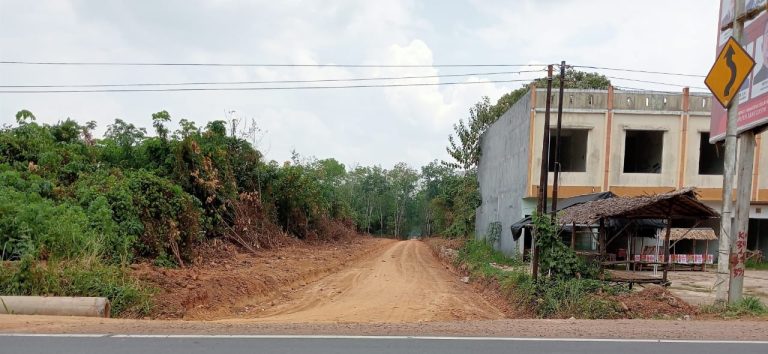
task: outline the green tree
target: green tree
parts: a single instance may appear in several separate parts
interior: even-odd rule
[[[481,101],[475,104],[469,111],[469,116],[465,124],[463,119],[453,126],[456,137],[449,135],[449,145],[446,149],[447,153],[456,161],[448,163],[451,167],[467,170],[477,167],[480,159],[480,136],[498,117],[493,115],[492,107],[488,97],[483,97]]]
[[[167,140],[168,134],[168,130],[165,126],[165,123],[171,121],[171,116],[167,111],[163,110],[164,111],[157,112],[152,114],[153,126],[159,138],[163,140]]]
[[[404,228],[407,223],[408,216],[406,212],[413,203],[415,199],[415,194],[419,177],[417,171],[409,167],[406,163],[400,162],[390,171],[387,176],[390,181],[391,191],[394,201],[394,207],[392,221],[394,235],[403,236],[406,234]]]
[[[33,121],[37,120],[34,114],[28,110],[24,109],[21,109],[23,110],[18,111],[15,116],[16,120],[19,125],[26,124],[28,120]]]

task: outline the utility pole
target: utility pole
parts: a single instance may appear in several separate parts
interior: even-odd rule
[[[561,61],[560,67],[559,90],[556,133],[554,159],[554,170],[552,200],[552,213],[554,218],[557,212],[558,194],[558,187],[560,167],[560,143],[563,108],[563,102],[565,78],[565,73],[566,65],[565,61]]]
[[[542,147],[541,170],[539,189],[539,196],[537,208],[537,213],[540,218],[546,213],[547,207],[548,162],[549,139],[550,137],[549,131],[550,119],[553,65],[548,65],[547,88],[545,110],[545,117],[543,129],[543,142]],[[532,260],[532,276],[535,281],[538,277],[539,261],[539,247],[536,247],[536,240],[537,236],[534,231],[532,242],[533,251]]]
[[[733,205],[732,193],[734,182],[737,138],[738,98],[735,98],[727,109],[727,119],[725,143],[723,190],[723,202],[721,216],[720,235],[718,253],[717,279],[715,284],[716,290],[716,304],[724,305],[727,299],[729,279],[729,267],[731,243],[731,237],[733,229],[732,213]],[[733,26],[733,38],[741,44],[743,28],[740,10],[744,8],[744,0],[735,0],[733,4],[734,21]]]
[[[743,285],[745,269],[745,254],[747,242],[753,171],[753,166],[756,141],[754,132],[750,130],[742,133],[738,135],[739,146],[737,186],[736,208],[735,217],[732,228],[736,237],[731,240],[729,295],[728,300],[731,305],[740,302],[743,296]]]

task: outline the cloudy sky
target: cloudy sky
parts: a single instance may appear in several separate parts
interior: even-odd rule
[[[426,65],[420,68],[273,67],[29,66],[0,63],[0,85],[43,85],[308,80],[479,73],[472,76],[402,80],[397,83],[486,82],[464,85],[312,90],[21,94],[0,94],[0,125],[15,123],[14,113],[29,108],[42,122],[53,123],[70,117],[81,122],[96,120],[101,134],[116,117],[151,129],[151,113],[166,109],[176,121],[184,118],[201,124],[230,116],[256,120],[265,133],[257,146],[272,159],[286,161],[294,148],[299,154],[321,158],[334,157],[348,165],[379,164],[387,168],[402,160],[416,167],[435,159],[446,159],[445,146],[453,124],[466,116],[470,106],[486,95],[494,101],[503,94],[520,86],[519,82],[494,83],[486,81],[530,79],[539,73],[488,75],[483,73],[531,69],[474,67],[450,68],[431,66],[443,64],[543,64],[566,60],[571,64],[701,74],[707,73],[715,53],[718,0],[633,1],[601,0],[470,0],[302,1],[166,0],[162,1],[58,0],[0,0],[0,61],[44,61],[414,65]],[[702,79],[604,71],[613,76],[703,87]],[[678,87],[614,80],[614,85],[678,91]],[[351,83],[322,83],[326,86]],[[361,84],[396,83],[385,81]]]

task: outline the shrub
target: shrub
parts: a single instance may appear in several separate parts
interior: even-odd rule
[[[99,233],[90,227],[88,215],[80,206],[66,202],[58,203],[44,197],[39,193],[47,193],[51,185],[36,178],[23,179],[18,172],[7,171],[0,173],[0,245],[3,259],[18,259],[29,253],[44,258],[69,258],[85,255],[100,254],[102,250]]]
[[[95,296],[108,298],[111,303],[113,316],[130,316],[137,317],[149,313],[151,305],[149,300],[152,290],[142,286],[135,280],[129,277],[125,271],[117,266],[104,265],[97,260],[87,258],[76,261],[57,262],[53,261],[39,263],[30,257],[24,257],[21,261],[0,265],[0,293],[11,295],[70,296]]]
[[[598,294],[615,295],[629,291],[627,287],[608,285],[601,281],[594,279],[557,276],[551,277],[540,276],[538,280],[534,281],[528,270],[519,259],[506,257],[487,243],[475,240],[467,242],[460,251],[456,261],[469,270],[471,277],[497,281],[508,302],[519,310],[544,318],[562,318],[573,317],[594,319],[601,318],[617,318],[623,316],[618,302],[600,296]],[[508,266],[511,270],[503,270],[490,265],[492,263]]]
[[[145,170],[132,171],[125,173],[115,170],[110,173],[102,172],[82,177],[75,186],[75,194],[81,205],[89,211],[89,216],[96,229],[112,230],[111,236],[104,239],[105,249],[109,251],[107,258],[125,263],[131,260],[135,255],[153,258],[162,255],[169,255],[179,264],[188,258],[191,245],[200,238],[201,230],[199,201],[168,180]]]

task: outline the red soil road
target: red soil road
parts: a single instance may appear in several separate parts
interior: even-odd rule
[[[447,270],[432,253],[428,246],[421,241],[412,240],[393,243],[379,252],[340,271],[330,275],[291,294],[287,301],[265,310],[242,314],[241,318],[250,318],[249,321],[290,323],[327,322],[339,323],[350,322],[385,322],[389,323],[462,320],[484,320],[504,318],[504,314],[486,301],[468,285],[460,282],[458,277]]]

